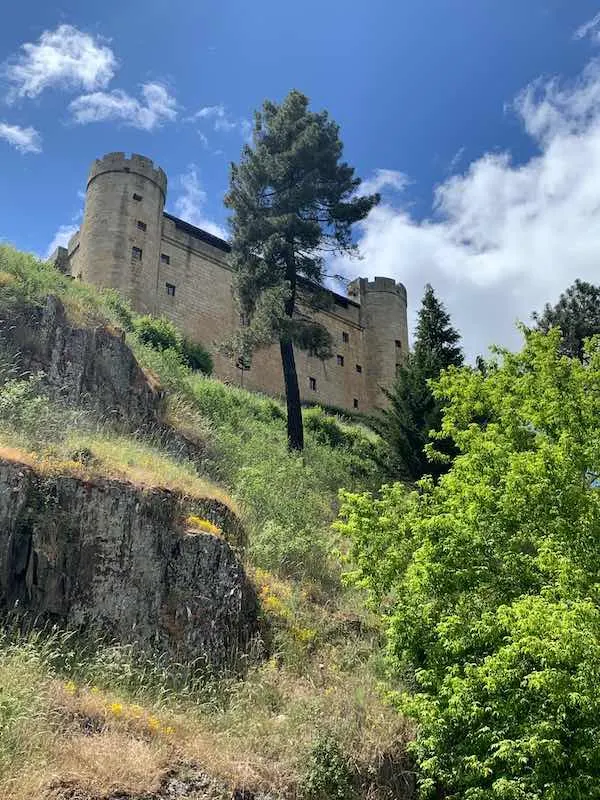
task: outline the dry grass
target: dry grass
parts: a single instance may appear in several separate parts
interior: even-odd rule
[[[209,698],[158,687],[154,700],[151,672],[138,693],[134,690],[117,690],[117,672],[128,672],[127,664],[102,660],[102,670],[91,666],[86,679],[85,664],[77,686],[72,679],[54,677],[27,642],[8,651],[0,641],[0,679],[5,699],[14,697],[23,707],[8,726],[14,755],[0,771],[0,797],[7,800],[33,800],[39,798],[60,798],[58,787],[76,787],[93,797],[104,798],[112,792],[153,792],[167,769],[181,763],[196,763],[227,784],[267,791],[279,797],[295,798],[315,740],[324,734],[335,737],[356,773],[364,773],[367,765],[374,769],[390,754],[402,755],[411,731],[380,696],[372,658],[374,630],[355,615],[353,604],[321,606],[322,597],[314,597],[310,587],[301,588],[258,570],[262,597],[278,599],[264,608],[274,628],[273,657],[250,671],[245,680],[221,680]],[[371,800],[392,796],[371,790]],[[304,629],[316,632],[314,636],[302,636]],[[0,753],[3,745],[0,727]]]
[[[191,463],[183,461],[178,462],[151,446],[133,438],[111,434],[91,434],[75,431],[63,441],[38,451],[15,446],[10,435],[0,431],[0,457],[10,461],[24,463],[43,475],[70,475],[79,479],[89,481],[100,478],[129,482],[140,488],[163,488],[193,500],[211,499],[221,502],[235,514],[239,514],[239,508],[227,491],[210,480],[200,477]],[[89,457],[80,460],[83,452]]]

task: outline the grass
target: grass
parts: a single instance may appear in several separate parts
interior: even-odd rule
[[[331,531],[339,489],[376,489],[382,481],[379,438],[368,429],[316,408],[305,409],[306,450],[300,455],[287,452],[284,409],[277,400],[228,386],[190,370],[176,351],[156,351],[139,341],[132,328],[132,311],[113,293],[100,292],[68,279],[34,258],[0,246],[0,313],[8,315],[13,304],[42,303],[50,292],[60,296],[73,322],[120,326],[128,330],[127,339],[142,366],[167,389],[166,422],[202,446],[200,464],[173,455],[153,434],[124,435],[80,410],[63,408],[45,396],[40,379],[23,377],[0,361],[0,456],[23,461],[46,473],[116,478],[144,487],[164,487],[190,498],[219,500],[241,517],[250,537],[245,566],[255,583],[269,630],[269,660],[251,667],[244,681],[232,676],[209,677],[194,666],[151,660],[114,642],[83,642],[67,632],[0,633],[0,797],[12,800],[60,797],[57,786],[72,786],[92,797],[155,791],[162,774],[175,764],[198,762],[231,785],[241,784],[282,796],[316,800],[307,787],[326,785],[337,772],[352,776],[356,796],[374,799],[409,796],[397,781],[410,732],[379,692],[381,635],[376,622],[364,608],[361,596],[343,586],[338,550],[345,546]],[[315,759],[315,748],[335,755],[343,768]],[[206,521],[192,510],[185,524],[202,531]]]

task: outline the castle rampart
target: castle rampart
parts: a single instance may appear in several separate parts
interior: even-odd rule
[[[56,256],[58,266],[72,275],[100,287],[112,287],[123,293],[138,312],[163,315],[175,322],[191,339],[201,342],[214,356],[216,377],[273,395],[283,394],[283,380],[278,347],[269,348],[254,355],[250,369],[242,371],[219,352],[219,345],[235,331],[239,321],[233,296],[233,274],[228,261],[229,245],[225,241],[164,211],[168,183],[165,173],[145,156],[115,152],[93,162],[88,178],[82,228]],[[330,291],[330,308],[314,314],[329,330],[334,341],[334,357],[324,362],[298,351],[296,357],[302,400],[362,411],[385,405],[383,389],[391,386],[398,366],[408,351],[407,300],[405,287],[391,278],[377,277],[372,281],[360,277],[349,285],[348,298]]]

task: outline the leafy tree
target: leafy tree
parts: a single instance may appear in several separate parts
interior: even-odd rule
[[[388,444],[392,456],[393,468],[399,476],[411,480],[417,480],[427,473],[437,476],[447,469],[446,461],[439,457],[433,461],[428,457],[426,447],[431,441],[429,432],[439,430],[441,423],[441,404],[434,396],[429,381],[437,378],[445,368],[462,365],[463,357],[459,344],[460,336],[451,325],[450,316],[436,296],[432,287],[427,284],[418,317],[416,329],[414,351],[400,369],[393,387],[386,394],[390,404],[375,424],[380,433]],[[436,446],[437,453],[441,456],[451,456],[452,450],[447,441],[439,440]]]
[[[577,279],[574,284],[561,294],[558,302],[554,307],[547,303],[541,315],[534,312],[532,316],[538,330],[546,332],[552,327],[558,327],[562,332],[563,337],[560,350],[566,355],[581,359],[584,354],[584,340],[600,332],[600,287],[591,284]]]
[[[331,358],[331,339],[326,329],[312,320],[306,311],[322,306],[325,293],[317,290],[324,282],[324,256],[328,253],[353,253],[356,249],[351,237],[352,224],[365,217],[378,201],[378,195],[357,196],[360,180],[349,165],[341,161],[342,149],[338,127],[325,112],[309,112],[307,96],[292,90],[280,105],[266,100],[261,111],[256,113],[252,145],[245,145],[239,165],[231,164],[230,186],[225,203],[234,212],[231,219],[232,245],[231,262],[236,272],[236,293],[245,324],[232,350],[245,356],[260,347],[279,342],[286,391],[288,441],[292,449],[303,449],[303,434],[300,398],[293,345],[318,357]],[[303,294],[304,311],[300,306],[298,293],[305,278],[314,289]]]
[[[600,439],[596,433],[600,409],[600,340],[589,345],[585,362],[562,355],[559,330],[526,333],[526,346],[520,354],[501,352],[495,368],[484,373],[466,368],[442,374],[435,394],[445,404],[442,433],[452,438],[460,454],[436,485],[429,478],[410,494],[400,484],[384,487],[381,497],[345,495],[339,528],[351,541],[352,580],[367,589],[387,621],[389,668],[398,688],[392,693],[400,709],[418,722],[414,751],[421,768],[420,796],[472,800],[565,800],[600,797],[600,581]]]

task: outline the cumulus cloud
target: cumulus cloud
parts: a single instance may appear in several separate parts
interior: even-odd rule
[[[555,299],[576,277],[599,284],[600,278],[600,61],[593,60],[575,82],[566,84],[556,79],[526,87],[513,106],[524,127],[537,144],[540,153],[524,163],[515,163],[509,153],[488,153],[473,161],[464,173],[453,175],[436,188],[429,218],[416,220],[408,206],[387,202],[372,211],[359,230],[359,247],[364,258],[363,262],[338,261],[333,268],[346,274],[389,275],[406,283],[413,322],[426,281],[432,283],[448,307],[463,336],[469,357],[485,351],[490,343],[519,347],[520,337],[513,326],[517,319],[529,322],[532,311]]]
[[[112,50],[97,38],[85,33],[70,25],[64,24],[51,31],[44,31],[37,42],[23,44],[19,55],[7,62],[2,69],[11,87],[8,100],[27,97],[32,99],[49,87],[92,90],[103,88],[110,82],[117,67],[117,60]]]
[[[361,195],[379,193],[386,189],[391,189],[397,191],[402,191],[410,182],[407,176],[403,173],[399,171],[390,169],[377,169],[371,177],[362,181],[359,190]]]
[[[126,125],[149,131],[159,127],[163,122],[176,120],[177,114],[177,102],[164,85],[154,82],[142,84],[141,92],[142,100],[135,98],[118,88],[109,92],[97,92],[80,96],[71,102],[69,108],[75,122],[81,124],[109,121],[119,121]]]
[[[0,139],[3,139],[22,153],[32,153],[39,154],[42,150],[41,141],[41,137],[38,131],[31,126],[24,128],[17,125],[10,125],[0,121]]]
[[[223,239],[228,239],[227,231],[221,226],[207,218],[205,210],[207,195],[203,188],[195,165],[191,163],[187,172],[180,176],[177,181],[180,191],[175,203],[175,214],[182,219],[198,227]]]
[[[60,246],[66,247],[70,239],[79,229],[79,227],[75,225],[61,225],[55,233],[45,252],[44,256],[46,259],[50,257],[56,248]]]
[[[600,13],[598,13],[590,20],[583,24],[575,31],[574,36],[575,39],[581,39],[589,37],[596,41],[600,42]]]

